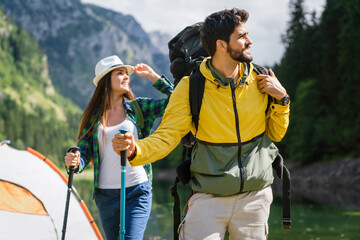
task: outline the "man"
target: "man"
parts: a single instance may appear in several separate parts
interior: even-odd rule
[[[175,89],[170,99],[161,123],[157,131],[148,137],[135,143],[131,134],[118,134],[113,141],[113,147],[116,152],[127,149],[131,166],[142,165],[163,158],[174,149],[190,129],[198,140],[192,152],[190,185],[194,193],[189,202],[189,209],[179,229],[180,239],[223,239],[227,229],[231,239],[266,239],[268,232],[268,220],[272,195],[271,184],[273,180],[272,163],[279,152],[272,141],[279,142],[286,133],[289,119],[289,97],[284,88],[270,69],[270,75],[258,75],[253,71],[252,58],[249,50],[251,44],[245,24],[248,18],[248,12],[234,8],[214,13],[207,17],[201,29],[201,40],[210,57],[204,60],[200,66],[200,72],[206,78],[205,89],[199,119],[199,125],[196,134],[191,116],[189,102],[189,77],[184,77]],[[268,94],[273,98],[268,107]]]

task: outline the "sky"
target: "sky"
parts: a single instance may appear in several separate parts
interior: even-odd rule
[[[140,24],[146,32],[158,31],[169,34],[173,37],[185,27],[204,20],[209,15],[214,12],[235,7],[247,10],[250,15],[246,25],[249,36],[253,43],[250,50],[254,59],[253,62],[265,66],[271,66],[280,61],[284,51],[284,46],[281,41],[281,35],[286,32],[287,24],[290,19],[289,0],[185,0],[81,0],[82,3],[91,3],[106,8],[126,14],[132,15]],[[308,12],[316,11],[319,18],[325,5],[326,0],[304,0],[305,11]]]

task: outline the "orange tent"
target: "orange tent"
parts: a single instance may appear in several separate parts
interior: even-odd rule
[[[48,240],[61,238],[65,205],[67,190],[67,179],[56,166],[48,159],[29,147],[26,151],[17,150],[7,145],[0,142],[0,239],[44,239]],[[91,215],[84,202],[73,187],[73,193],[70,200],[69,212],[66,231],[66,239],[102,239],[101,235]]]

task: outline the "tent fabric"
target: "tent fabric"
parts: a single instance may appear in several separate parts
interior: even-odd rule
[[[52,162],[47,159],[42,159],[29,152],[15,149],[3,143],[0,147],[0,176],[1,182],[0,189],[0,239],[61,239],[64,213],[67,190],[67,179]],[[73,193],[71,193],[68,220],[67,218],[66,239],[102,239],[98,231],[97,227],[93,228],[94,224],[93,220],[87,209],[84,210],[81,205],[85,205],[83,201],[80,203]],[[17,199],[17,202],[9,205],[20,204],[22,200],[17,198],[28,198],[32,195],[38,202],[32,200],[35,204],[33,208],[38,208],[38,203],[42,204],[46,215],[42,215],[13,210],[20,207],[18,206],[5,210],[5,202],[9,203],[9,197],[4,197],[8,192],[17,194],[26,193],[25,195],[11,196]],[[7,188],[11,185],[15,185],[19,188],[5,189],[5,184]]]
[[[1,225],[0,230],[0,239],[13,240],[29,239],[44,240],[61,239],[61,228],[59,231],[54,225],[54,223],[49,215],[41,215],[21,214],[0,210],[0,221]],[[70,230],[69,226],[66,234],[66,239],[74,239],[68,232]],[[80,239],[87,239],[85,238],[77,238]]]
[[[41,215],[48,215],[41,201],[35,197],[32,193],[22,187],[15,184],[4,181],[0,179],[0,210],[4,210],[9,211],[21,213]]]

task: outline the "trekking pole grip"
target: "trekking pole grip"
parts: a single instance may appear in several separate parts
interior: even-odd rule
[[[72,167],[69,167],[69,171],[68,175],[69,173],[68,184],[68,188],[71,188],[72,186],[73,178],[74,170],[75,170],[74,166],[70,166]],[[79,149],[78,147],[70,147],[67,152],[71,152],[75,154]]]
[[[122,151],[120,152],[121,158],[121,166],[126,166],[127,150]],[[120,129],[120,131],[119,129],[120,133],[125,134],[127,131],[128,130]]]

